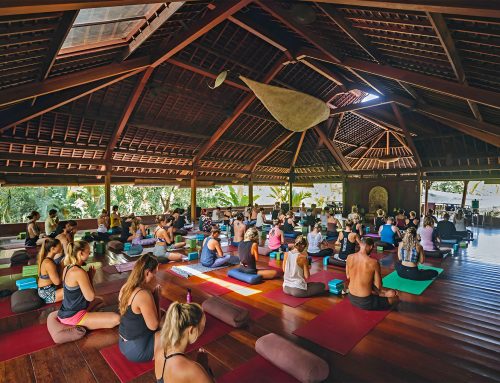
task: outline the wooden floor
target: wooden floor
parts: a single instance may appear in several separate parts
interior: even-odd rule
[[[391,313],[346,356],[333,353],[293,335],[293,331],[339,301],[337,297],[317,297],[296,308],[291,308],[267,299],[260,294],[245,297],[233,292],[223,296],[229,299],[244,301],[268,313],[264,318],[242,330],[235,330],[204,347],[209,352],[211,366],[216,376],[220,376],[256,355],[254,345],[257,338],[270,332],[275,332],[314,352],[329,362],[331,370],[328,382],[475,382],[500,381],[500,290],[499,286],[500,262],[498,252],[500,248],[500,230],[476,229],[474,234],[477,239],[461,255],[430,263],[445,268],[444,273],[420,297],[401,293],[402,303]],[[99,349],[118,342],[117,329],[95,331],[78,342],[59,345],[8,361],[0,362],[0,382],[118,382],[117,378],[101,356]],[[196,277],[182,279],[162,271],[158,277],[162,286],[162,294],[172,300],[184,300],[186,287],[192,287],[195,301],[200,302],[210,296],[196,287],[202,280]],[[49,310],[25,314],[0,320],[0,337],[8,331],[44,322]],[[99,270],[96,276],[96,283],[127,277],[128,273],[110,275]],[[109,255],[95,260],[108,264],[126,262],[124,256]],[[393,270],[393,256],[389,255],[381,261],[384,275]],[[279,287],[282,281],[277,280],[258,285],[258,290],[267,291]],[[14,281],[9,275],[0,278],[0,289],[13,287]],[[154,374],[150,372],[134,380],[134,382],[154,382]],[[107,303],[116,305],[117,293],[106,296]],[[226,276],[227,268],[210,273],[216,277]],[[313,264],[313,272],[324,267],[318,262]],[[268,259],[264,257],[260,263],[263,267]]]

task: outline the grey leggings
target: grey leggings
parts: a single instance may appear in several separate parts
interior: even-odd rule
[[[291,295],[295,297],[309,297],[321,294],[325,292],[325,284],[318,282],[308,282],[307,285],[307,290],[296,288],[285,286],[283,286],[283,290],[285,294]]]

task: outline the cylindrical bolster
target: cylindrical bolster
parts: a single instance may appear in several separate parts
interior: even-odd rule
[[[236,328],[243,327],[248,323],[250,316],[249,311],[245,308],[234,304],[222,298],[218,297],[211,297],[203,302],[202,307],[205,312],[208,313],[222,321]]]
[[[282,370],[293,376],[302,383],[312,383],[321,382],[327,379],[329,375],[329,366],[325,361],[314,354],[298,346],[292,342],[276,334],[270,333],[258,339],[255,348],[259,354]]]

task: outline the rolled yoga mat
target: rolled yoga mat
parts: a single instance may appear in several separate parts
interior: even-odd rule
[[[420,281],[416,281],[399,277],[396,271],[393,272],[382,279],[383,287],[400,291],[408,293],[415,295],[421,295],[432,283],[435,279]],[[418,265],[419,269],[429,269],[437,271],[439,276],[443,271],[443,269],[430,266],[422,265]]]
[[[315,318],[293,332],[294,334],[332,351],[345,355],[375,327],[379,322],[383,320],[390,310],[378,311],[370,311],[360,309],[352,305],[347,297],[340,302],[319,315]]]

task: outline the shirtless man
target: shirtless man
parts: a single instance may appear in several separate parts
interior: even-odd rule
[[[245,232],[246,230],[246,226],[243,222],[244,217],[242,213],[238,213],[236,217],[236,219],[233,223],[234,231],[233,245],[238,247],[239,243],[239,242],[243,241]]]
[[[365,310],[385,310],[389,308],[398,301],[397,291],[382,288],[382,282],[380,266],[377,260],[369,257],[374,245],[373,239],[368,237],[361,240],[360,251],[351,255],[347,258],[346,269],[346,275],[349,281],[349,299],[353,305]]]

